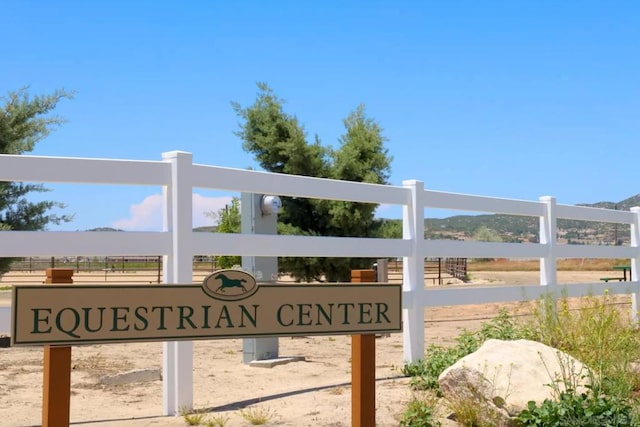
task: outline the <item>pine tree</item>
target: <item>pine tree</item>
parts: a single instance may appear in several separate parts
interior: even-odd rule
[[[389,177],[391,158],[383,144],[386,140],[382,134],[382,128],[372,119],[367,117],[364,106],[360,105],[344,119],[345,132],[339,140],[340,146],[336,149],[322,145],[318,136],[310,143],[303,127],[296,117],[284,112],[283,103],[266,84],[260,83],[258,95],[253,105],[245,108],[236,103],[232,105],[241,119],[240,130],[236,133],[243,141],[243,148],[254,155],[260,166],[267,171],[272,172],[381,184],[386,184]],[[375,218],[376,204],[283,197],[283,209],[279,215],[278,233],[282,234],[357,237],[375,237],[379,233],[381,222]],[[355,268],[370,268],[374,260],[337,258],[280,258],[279,270],[290,273],[298,280],[349,281],[350,271]]]
[[[27,87],[20,90],[8,93],[6,97],[0,97],[0,154],[10,154],[17,155],[32,151],[37,143],[48,136],[53,129],[65,122],[62,118],[50,114],[55,108],[60,100],[73,97],[73,93],[62,90],[58,90],[49,95],[37,96],[29,96]],[[70,220],[69,216],[52,214],[53,209],[64,208],[63,204],[53,201],[30,202],[28,198],[29,193],[50,191],[41,184],[28,184],[17,182],[0,182],[0,230],[44,230],[48,224],[54,224]],[[12,260],[8,258],[0,259],[0,274],[7,272]]]

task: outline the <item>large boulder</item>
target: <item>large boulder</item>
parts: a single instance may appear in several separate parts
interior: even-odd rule
[[[590,381],[587,368],[581,362],[561,351],[538,342],[526,340],[505,341],[499,340],[487,340],[477,351],[461,359],[442,373],[439,378],[439,384],[444,396],[454,408],[462,403],[479,405],[488,416],[500,420],[496,425],[512,425],[509,418],[518,414],[525,409],[529,401],[541,403],[546,399],[556,399],[559,391],[564,391],[568,386],[578,393],[586,392]]]

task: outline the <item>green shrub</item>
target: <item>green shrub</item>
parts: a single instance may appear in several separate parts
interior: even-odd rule
[[[524,338],[524,331],[511,316],[508,311],[504,309],[500,309],[497,316],[488,322],[483,322],[480,329],[477,333],[480,344],[489,339],[510,340],[514,340]]]
[[[638,420],[634,417],[633,409],[627,402],[616,397],[596,396],[592,393],[585,393],[578,395],[569,391],[560,393],[558,401],[546,399],[539,407],[535,402],[530,401],[527,408],[518,415],[517,420],[522,426],[557,427],[627,427],[638,426]]]
[[[402,372],[405,375],[411,377],[411,388],[418,390],[434,390],[439,393],[438,377],[446,368],[452,365],[461,358],[457,348],[447,348],[436,345],[430,345],[427,350],[425,359],[412,363],[404,365]]]
[[[433,405],[422,399],[414,398],[409,403],[400,421],[400,427],[438,427],[442,424],[434,418],[434,412]]]

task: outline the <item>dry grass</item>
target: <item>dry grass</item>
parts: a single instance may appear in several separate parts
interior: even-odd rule
[[[241,416],[252,425],[264,425],[274,418],[275,414],[270,408],[262,406],[251,406],[239,411]]]

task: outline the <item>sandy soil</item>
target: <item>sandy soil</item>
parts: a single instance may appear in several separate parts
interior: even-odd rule
[[[303,356],[306,360],[277,366],[269,369],[253,367],[242,364],[242,339],[194,341],[194,404],[197,409],[207,409],[209,418],[220,416],[228,418],[227,427],[251,425],[242,417],[240,409],[259,408],[272,414],[268,425],[289,426],[349,426],[351,414],[351,338],[347,336],[280,338],[280,356]],[[82,346],[74,347],[72,353],[72,380],[71,419],[73,425],[104,427],[177,426],[186,425],[182,417],[162,416],[162,380],[115,386],[103,385],[100,380],[103,376],[138,369],[162,369],[162,343]],[[43,348],[23,348],[0,349],[0,426],[31,426],[41,424]],[[378,426],[397,426],[399,418],[412,395],[407,380],[399,371],[403,363],[402,334],[376,338],[376,418]],[[459,307],[438,307],[427,311],[425,329],[427,343],[448,343],[464,329],[475,329],[484,321],[492,318],[503,305],[488,304]],[[538,282],[537,272],[479,272],[471,274],[475,283],[508,284],[533,284]],[[597,281],[603,272],[560,272],[559,282],[566,283]],[[518,304],[508,304],[507,308],[517,315],[525,310]],[[0,293],[0,304],[7,304],[9,292]]]

